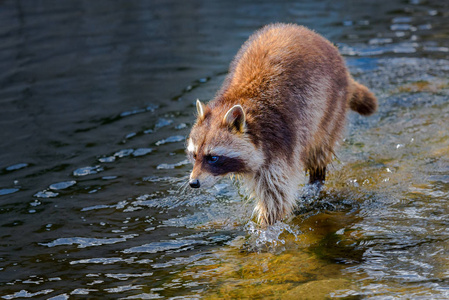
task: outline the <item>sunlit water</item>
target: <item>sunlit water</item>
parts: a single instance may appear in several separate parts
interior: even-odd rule
[[[159,299],[193,298],[238,298],[321,299],[327,297],[355,299],[365,298],[388,299],[396,298],[449,299],[449,121],[449,69],[448,8],[443,1],[335,1],[294,3],[245,1],[238,5],[212,1],[134,1],[118,4],[104,1],[4,1],[0,3],[0,129],[0,298],[5,299],[34,298],[68,299],[87,298]],[[194,100],[210,100],[223,81],[228,64],[240,45],[257,27],[277,21],[301,23],[318,31],[339,45],[355,78],[370,87],[379,98],[379,113],[367,119],[350,113],[346,136],[329,171],[325,189],[319,193],[299,186],[297,215],[262,230],[251,217],[252,205],[228,178],[209,190],[193,191],[186,184],[190,167],[184,155],[184,141],[194,120]]]

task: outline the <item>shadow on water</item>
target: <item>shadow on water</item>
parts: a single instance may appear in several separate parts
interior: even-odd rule
[[[192,298],[319,299],[406,298],[449,299],[448,197],[449,193],[449,68],[448,7],[444,1],[283,1],[243,1],[239,4],[223,1],[115,1],[33,1],[0,1],[0,150],[0,298],[5,299],[36,298],[63,299],[82,298],[161,299]],[[303,24],[318,31],[338,45],[354,77],[371,88],[379,98],[379,112],[368,119],[350,114],[345,139],[330,170],[325,189],[317,195],[301,186],[297,215],[264,230],[251,220],[252,205],[228,179],[208,190],[194,191],[187,187],[189,166],[184,153],[185,138],[194,120],[195,99],[210,100],[224,79],[229,62],[245,39],[263,24],[279,21]]]

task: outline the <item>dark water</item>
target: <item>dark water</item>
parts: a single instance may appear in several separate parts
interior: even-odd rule
[[[238,1],[0,1],[0,295],[2,299],[37,298],[69,299],[84,298],[162,299],[191,298],[308,298],[449,299],[449,122],[449,4],[445,1],[403,1]],[[208,191],[193,191],[184,187],[190,167],[184,157],[184,140],[194,119],[194,100],[210,100],[224,78],[230,60],[249,35],[264,24],[281,21],[299,23],[314,29],[339,45],[355,78],[370,87],[379,98],[380,110],[374,117],[364,118],[350,114],[346,138],[331,169],[325,191],[301,205],[301,214],[263,232],[250,221],[252,203],[247,203],[228,179]]]

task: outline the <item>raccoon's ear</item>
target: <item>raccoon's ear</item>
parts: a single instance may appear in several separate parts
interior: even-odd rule
[[[197,98],[196,105],[198,116],[199,119],[204,119],[204,114],[205,108],[203,103],[198,99]]]
[[[236,131],[243,132],[244,130],[246,125],[245,120],[245,114],[241,105],[235,105],[227,112],[222,122],[231,128],[234,128],[238,130]]]

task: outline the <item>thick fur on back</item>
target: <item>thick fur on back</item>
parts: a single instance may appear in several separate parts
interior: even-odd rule
[[[304,27],[291,24],[273,24],[264,27],[252,35],[239,51],[230,66],[229,73],[222,87],[213,100],[206,106],[200,106],[198,119],[188,139],[189,146],[187,151],[195,166],[190,177],[213,183],[218,176],[231,173],[241,175],[250,193],[257,201],[255,212],[260,223],[271,224],[290,214],[295,206],[295,196],[305,170],[312,172],[323,170],[332,159],[335,146],[341,139],[348,107],[364,115],[368,115],[376,111],[377,101],[373,94],[364,86],[354,81],[348,72],[343,59],[335,46],[318,34]],[[213,156],[223,157],[221,165],[209,162]],[[235,113],[236,117],[227,122],[228,112]],[[243,108],[244,117],[239,117],[239,111],[234,108]]]

